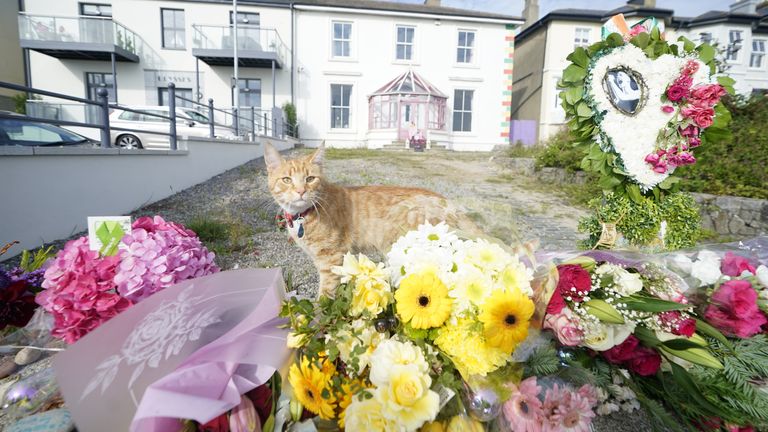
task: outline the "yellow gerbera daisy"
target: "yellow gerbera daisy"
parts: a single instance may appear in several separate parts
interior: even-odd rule
[[[345,427],[346,413],[346,408],[350,405],[355,394],[364,388],[362,380],[357,379],[349,381],[346,381],[341,384],[341,391],[337,393],[338,405],[340,413],[338,417],[338,424],[342,429]]]
[[[334,412],[336,399],[329,389],[330,376],[323,373],[316,365],[311,363],[306,357],[303,357],[299,365],[295,363],[291,365],[289,373],[289,381],[295,392],[295,395],[299,402],[308,410],[320,416],[320,418],[328,420],[334,418]],[[324,391],[327,397],[322,396]]]
[[[530,318],[534,311],[534,302],[518,289],[510,290],[495,290],[483,305],[479,318],[483,325],[485,338],[488,345],[499,348],[506,352],[512,352],[516,346],[527,337]]]
[[[410,274],[402,280],[395,294],[397,312],[403,322],[410,323],[413,328],[424,329],[441,326],[451,314],[453,301],[448,295],[448,289],[433,272]]]

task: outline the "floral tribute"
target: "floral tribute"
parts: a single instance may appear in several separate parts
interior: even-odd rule
[[[645,156],[645,161],[652,166],[655,173],[664,174],[676,167],[694,164],[696,160],[692,150],[701,144],[701,135],[706,129],[714,124],[715,110],[716,105],[720,111],[716,114],[722,118],[729,115],[719,103],[721,98],[726,94],[725,88],[719,84],[694,83],[694,77],[700,66],[700,62],[693,60],[689,60],[682,69],[681,73],[667,89],[663,97],[669,103],[661,106],[662,112],[672,116],[666,127],[661,130],[657,139],[657,150]]]
[[[41,249],[32,254],[28,251],[24,251],[19,265],[7,271],[0,269],[0,334],[8,333],[17,328],[24,327],[30,320],[39,306],[35,301],[35,295],[42,290],[41,286],[43,281],[44,265],[51,255],[52,246],[46,249]],[[0,250],[1,255],[13,245],[9,245]]]
[[[601,188],[640,202],[644,196],[660,200],[664,195],[674,191],[679,178],[672,176],[676,167],[694,163],[693,148],[727,138],[730,115],[720,100],[727,92],[733,92],[733,80],[727,77],[714,78],[716,50],[708,44],[697,45],[682,36],[674,43],[667,42],[658,27],[639,26],[626,34],[612,33],[603,40],[585,48],[578,48],[567,57],[571,63],[564,71],[560,86],[563,90],[560,95],[576,145],[585,151],[582,168],[599,173]]]
[[[688,428],[708,431],[725,430],[761,430],[768,426],[768,395],[765,383],[768,376],[768,338],[765,334],[766,322],[766,279],[768,268],[756,260],[729,252],[724,254],[703,250],[696,253],[677,253],[663,256],[593,252],[559,263],[553,272],[552,294],[547,306],[544,328],[551,331],[556,341],[556,359],[590,377],[582,380],[597,386],[597,415],[632,410],[642,406],[652,414],[654,427],[680,430],[680,419]],[[539,354],[527,361],[531,367],[541,369],[544,363]]]
[[[180,225],[155,216],[138,218],[132,225],[132,233],[124,237],[122,241],[127,247],[114,256],[103,256],[97,251],[90,250],[87,236],[68,242],[51,261],[45,271],[42,286],[44,290],[37,294],[36,302],[54,317],[52,335],[69,343],[73,343],[103,323],[147,296],[182,280],[203,276],[220,271],[214,262],[214,254],[208,251],[193,232]]]
[[[322,298],[316,303],[292,298],[284,303],[281,315],[290,319],[289,345],[297,349],[296,362],[290,366],[289,379],[296,401],[308,415],[335,422],[348,430],[415,431],[423,426],[429,430],[464,426],[471,430],[479,426],[478,420],[490,420],[501,411],[498,403],[494,416],[469,418],[465,413],[472,405],[471,398],[481,388],[505,398],[513,394],[507,383],[518,382],[522,368],[511,358],[529,333],[529,324],[534,311],[531,286],[532,272],[517,257],[496,244],[481,240],[461,240],[443,223],[435,226],[426,224],[400,238],[387,255],[387,264],[373,262],[364,255],[346,255],[342,266],[333,269],[342,278],[334,299]]]

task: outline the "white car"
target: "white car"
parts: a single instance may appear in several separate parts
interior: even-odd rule
[[[154,114],[170,117],[169,106],[131,106],[127,108],[148,113],[144,114],[131,111],[116,109],[110,114],[110,127],[133,129],[129,131],[111,129],[111,140],[115,146],[125,148],[166,149],[170,148],[169,136],[149,132],[154,131],[166,133],[170,132],[169,124],[171,120],[147,114]],[[176,107],[176,123],[177,137],[210,137],[209,120],[207,116],[192,108],[182,107]],[[215,138],[237,139],[234,130],[216,125],[215,130]]]

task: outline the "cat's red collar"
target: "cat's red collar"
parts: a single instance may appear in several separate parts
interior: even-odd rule
[[[283,215],[287,225],[290,227],[293,227],[293,221],[299,218],[303,218],[307,216],[313,208],[310,208],[300,213],[294,214],[293,214],[286,212],[285,211]]]

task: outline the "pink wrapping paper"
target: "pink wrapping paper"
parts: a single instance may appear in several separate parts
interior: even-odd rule
[[[289,360],[290,351],[286,346],[287,330],[277,328],[283,321],[277,318],[284,291],[279,269],[248,269],[224,272],[184,282],[157,293],[114,318],[80,340],[54,359],[54,368],[65,399],[80,432],[100,432],[111,430],[173,432],[182,428],[178,418],[190,418],[204,423],[237,405],[241,394],[263,383]]]

